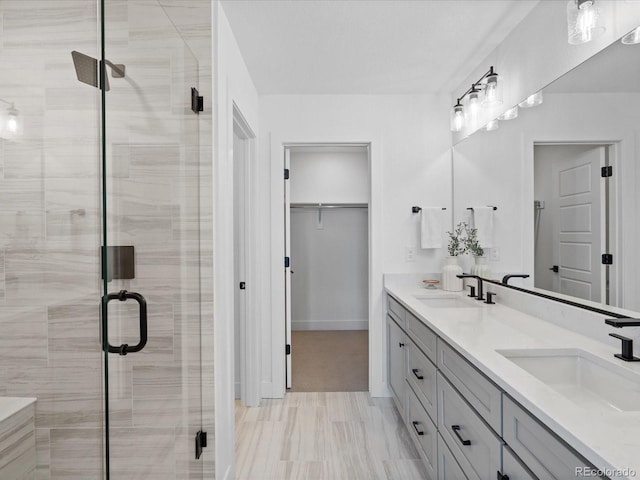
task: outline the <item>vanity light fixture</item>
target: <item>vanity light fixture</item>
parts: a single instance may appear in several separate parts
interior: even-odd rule
[[[502,84],[492,65],[489,70],[478,81],[474,82],[471,86],[462,96],[458,98],[450,113],[450,129],[454,132],[459,132],[463,130],[466,124],[473,128],[478,118],[481,108],[492,108],[502,103]]]
[[[532,107],[537,106],[543,103],[543,96],[542,91],[538,91],[528,97],[522,102],[517,105],[521,108],[528,108]]]
[[[640,26],[634,29],[630,32],[624,36],[622,37],[621,42],[622,43],[626,45],[631,45],[640,43]]]
[[[568,43],[572,45],[577,45],[587,43],[597,36],[601,35],[605,31],[600,14],[600,9],[596,5],[596,0],[568,0],[567,9]]]
[[[498,120],[510,120],[514,119],[518,117],[518,105],[517,105],[513,107],[504,112],[502,115],[498,116]]]
[[[19,112],[15,107],[14,103],[0,98],[0,102],[4,103],[9,106],[4,110],[0,110],[0,138],[7,139],[11,139],[22,134],[23,125],[22,124],[22,119],[19,114]]]

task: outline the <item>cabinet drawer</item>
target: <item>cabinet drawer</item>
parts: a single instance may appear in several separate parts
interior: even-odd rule
[[[468,480],[468,477],[463,472],[461,468],[456,461],[453,455],[445,443],[440,435],[438,435],[438,459],[437,463],[438,473],[438,480]]]
[[[538,480],[522,463],[507,446],[503,446],[503,468],[500,473],[505,477],[497,476],[498,479],[504,478],[506,480]]]
[[[387,316],[388,358],[388,383],[393,395],[395,403],[404,421],[405,413],[406,393],[407,385],[405,380],[406,364],[406,341],[404,332],[396,323],[391,316]]]
[[[412,314],[408,312],[406,312],[405,320],[408,333],[419,348],[421,348],[428,358],[435,364],[436,362],[436,334],[432,331],[421,321]]]
[[[403,306],[391,296],[387,294],[387,304],[388,310],[399,324],[401,326],[404,328],[405,324],[405,310]]]
[[[418,446],[420,454],[430,478],[435,480],[437,472],[437,430],[434,424],[419,401],[416,395],[411,388],[407,388],[408,396],[408,403],[407,426],[414,441]]]
[[[545,480],[578,478],[576,474],[577,468],[591,468],[590,464],[548,430],[527,412],[505,395],[504,406],[504,440],[517,455],[537,477]]]
[[[443,439],[447,444],[467,477],[472,480],[483,480],[496,478],[496,472],[501,470],[501,454],[502,442],[443,376],[438,371],[437,380],[438,402],[438,429]]]
[[[442,340],[438,339],[437,346],[438,352],[437,365],[448,380],[452,383],[471,405],[498,434],[502,434],[502,392],[480,372]]]
[[[406,374],[408,383],[412,386],[415,393],[418,398],[434,423],[437,421],[437,413],[436,372],[436,368],[427,358],[424,354],[413,342],[409,340],[408,345],[407,370]]]

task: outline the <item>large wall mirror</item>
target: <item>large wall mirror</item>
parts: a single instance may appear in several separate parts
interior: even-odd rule
[[[518,118],[500,122],[497,130],[480,130],[454,145],[454,222],[468,221],[472,206],[492,205],[497,207],[494,216],[494,248],[489,251],[492,279],[508,273],[529,273],[531,277],[520,282],[519,286],[582,302],[640,311],[640,123],[640,44],[627,45],[617,41],[543,89],[543,103],[537,106],[519,109]]]

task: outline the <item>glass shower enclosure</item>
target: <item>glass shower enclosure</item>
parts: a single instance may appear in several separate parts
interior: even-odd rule
[[[201,202],[202,173],[198,109],[192,110],[192,88],[198,89],[199,63],[177,30],[163,0],[0,0],[0,396],[36,397],[36,470],[31,478],[64,479],[202,479],[203,462],[196,452],[203,428],[201,340],[202,297]]]

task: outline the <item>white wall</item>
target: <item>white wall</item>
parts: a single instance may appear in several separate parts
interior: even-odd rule
[[[366,208],[350,209],[323,209],[320,223],[317,209],[291,209],[291,269],[294,273],[291,279],[292,307],[292,330],[368,330],[368,212]]]
[[[601,13],[606,30],[604,34],[590,42],[582,45],[569,45],[567,41],[566,1],[541,1],[492,53],[476,65],[469,65],[470,74],[463,82],[452,90],[450,105],[454,105],[457,97],[461,95],[492,66],[504,81],[504,99],[503,106],[490,112],[484,112],[476,127],[453,135],[454,144],[528,96],[542,88],[595,54],[640,24],[640,2],[616,0],[598,0],[597,4],[601,9]]]
[[[369,176],[368,153],[365,147],[352,147],[348,149],[328,147],[311,150],[303,148],[292,148],[290,163],[291,182],[290,187],[290,203],[367,203],[369,198]]]
[[[491,132],[478,132],[454,146],[455,221],[465,217],[465,206],[485,203],[499,206],[496,215],[496,236],[499,240],[500,261],[491,263],[493,271],[533,273],[534,267],[533,250],[534,246],[533,229],[534,172],[533,157],[535,142],[550,142],[565,143],[576,142],[615,143],[614,154],[610,160],[614,165],[614,180],[616,187],[615,206],[617,210],[615,221],[619,226],[619,235],[614,246],[617,257],[624,260],[617,263],[615,275],[624,308],[640,311],[640,300],[636,293],[639,285],[637,272],[640,267],[640,257],[636,244],[639,226],[637,213],[640,209],[640,196],[636,193],[640,188],[637,161],[640,156],[640,95],[627,93],[621,94],[547,94],[543,105],[527,111],[522,110],[519,118],[509,122],[502,122],[499,130]]]
[[[284,301],[283,234],[284,224],[282,204],[283,194],[283,145],[290,143],[370,143],[371,198],[369,204],[371,277],[369,286],[370,344],[371,369],[370,374],[370,390],[374,396],[387,395],[385,334],[382,301],[383,297],[382,272],[440,272],[444,251],[418,251],[414,262],[405,262],[405,246],[418,246],[419,217],[411,213],[411,205],[448,207],[450,212],[451,187],[450,138],[448,127],[448,96],[442,95],[381,95],[377,96],[355,95],[314,95],[296,96],[275,95],[260,97],[260,157],[270,164],[269,184],[271,192],[260,215],[270,221],[270,242],[265,241],[263,247],[271,262],[271,276],[262,280],[271,284],[271,309],[273,321],[262,333],[265,344],[275,345],[276,351],[262,350],[263,396],[280,398],[284,393],[284,356],[278,353],[284,350]]]
[[[235,476],[234,431],[234,362],[233,349],[229,347],[234,344],[234,296],[233,231],[233,104],[237,106],[256,135],[258,130],[258,95],[245,65],[223,9],[219,1],[213,1],[214,48],[213,52],[215,100],[214,139],[214,297],[215,378],[216,382],[215,416],[216,426],[216,478],[225,479]],[[259,261],[255,268],[262,266]]]

